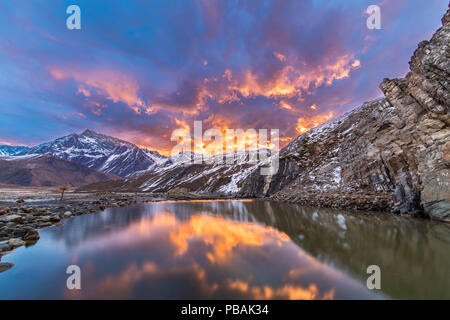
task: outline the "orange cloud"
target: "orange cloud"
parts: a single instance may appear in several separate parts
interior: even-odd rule
[[[86,97],[89,97],[90,96],[90,92],[85,88],[83,86],[79,86],[77,92],[77,93],[81,93],[82,94]]]
[[[320,65],[310,70],[306,70],[302,67],[297,67],[293,65],[287,65],[280,69],[273,78],[269,79],[262,78],[250,71],[245,71],[243,76],[235,76],[228,68],[223,74],[221,78],[215,77],[207,79],[203,82],[208,84],[216,83],[225,79],[229,84],[225,87],[220,85],[208,89],[208,96],[212,97],[219,101],[230,101],[238,99],[237,92],[245,98],[257,96],[263,96],[267,98],[280,98],[284,97],[288,98],[296,96],[300,97],[304,91],[310,90],[310,88],[317,88],[323,85],[330,86],[334,81],[349,77],[351,70],[360,66],[360,61],[354,59],[353,55],[346,54],[327,64]],[[278,53],[273,54],[284,62],[285,57]]]
[[[280,103],[280,108],[288,110],[292,110],[293,109],[292,106],[285,102],[286,101],[281,100]]]
[[[58,67],[50,67],[50,73],[56,80],[73,79],[79,83],[95,88],[98,92],[114,102],[122,102],[128,105],[130,109],[139,114],[144,110],[148,108],[145,102],[138,96],[139,86],[137,82],[129,76],[110,70],[76,71],[78,70],[65,69]],[[83,93],[86,97],[90,96],[90,92],[83,86],[79,86],[77,92]]]
[[[282,62],[286,61],[286,57],[282,54],[278,52],[274,52],[273,54],[276,58]]]
[[[190,131],[190,127],[189,126],[185,121],[179,120],[176,118],[175,119],[175,123],[182,128],[187,130]]]
[[[352,62],[352,67],[355,68],[359,67],[360,65],[360,61],[358,60],[354,60],[353,64]]]

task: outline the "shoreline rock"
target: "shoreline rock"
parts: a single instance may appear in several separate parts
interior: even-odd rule
[[[14,265],[15,264],[3,262],[0,262],[0,273],[9,269],[13,267]]]

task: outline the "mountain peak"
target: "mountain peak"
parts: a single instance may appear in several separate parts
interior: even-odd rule
[[[148,170],[159,164],[164,162],[166,158],[158,154],[152,153],[145,149],[141,149],[132,143],[99,133],[89,129],[85,129],[84,131],[78,134],[71,134],[31,148],[24,151],[20,154],[45,154],[68,160],[72,160],[77,162],[92,169],[114,174],[122,177],[126,177],[135,173]]]
[[[99,136],[100,134],[94,131],[89,129],[85,129],[80,135],[81,136]]]

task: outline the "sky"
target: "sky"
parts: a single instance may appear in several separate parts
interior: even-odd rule
[[[21,145],[35,145],[64,135],[89,129],[130,141],[138,145],[167,154],[175,142],[169,140],[174,129],[181,128],[192,129],[194,121],[203,121],[203,128],[279,129],[281,146],[312,127],[339,116],[372,99],[382,96],[379,85],[383,78],[404,77],[409,69],[408,62],[419,42],[430,38],[441,25],[441,18],[449,6],[447,0],[278,0],[170,0],[114,0],[59,1],[43,0],[2,0],[0,7],[0,144]],[[81,8],[81,30],[69,30],[66,26],[66,8],[74,3]],[[365,8],[375,3],[381,10],[381,29],[367,29]]]

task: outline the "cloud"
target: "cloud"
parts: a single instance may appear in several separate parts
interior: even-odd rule
[[[85,119],[86,117],[83,113],[77,112],[72,112],[73,114],[77,116]]]
[[[54,79],[59,80],[72,79],[85,86],[78,86],[78,93],[82,93],[85,97],[89,97],[91,94],[87,87],[97,90],[98,93],[115,102],[122,102],[128,105],[128,107],[138,114],[144,111],[148,108],[147,104],[139,97],[139,85],[133,78],[122,73],[110,70],[98,70],[82,71],[52,66],[49,70]]]
[[[131,0],[124,4],[105,7],[100,3],[85,1],[81,4],[89,14],[89,23],[79,33],[65,30],[65,4],[49,5],[29,3],[12,6],[5,4],[0,11],[0,67],[4,73],[0,78],[0,139],[7,141],[16,141],[21,144],[37,143],[88,127],[154,149],[168,151],[174,146],[169,135],[180,125],[174,119],[192,128],[194,120],[204,120],[204,128],[279,128],[282,146],[298,135],[302,128],[308,129],[322,122],[331,113],[336,117],[367,101],[381,95],[378,85],[384,77],[400,77],[407,72],[409,59],[418,42],[428,38],[440,25],[440,19],[448,5],[440,0],[382,2],[382,30],[368,30],[365,25],[366,16],[361,14],[368,7],[365,0],[340,3],[333,1],[200,1],[179,2]]]
[[[329,112],[312,116],[308,118],[305,118],[301,117],[297,119],[297,123],[296,128],[298,134],[302,134],[309,130],[318,126],[332,119],[333,119],[333,113],[334,112],[330,111]]]

